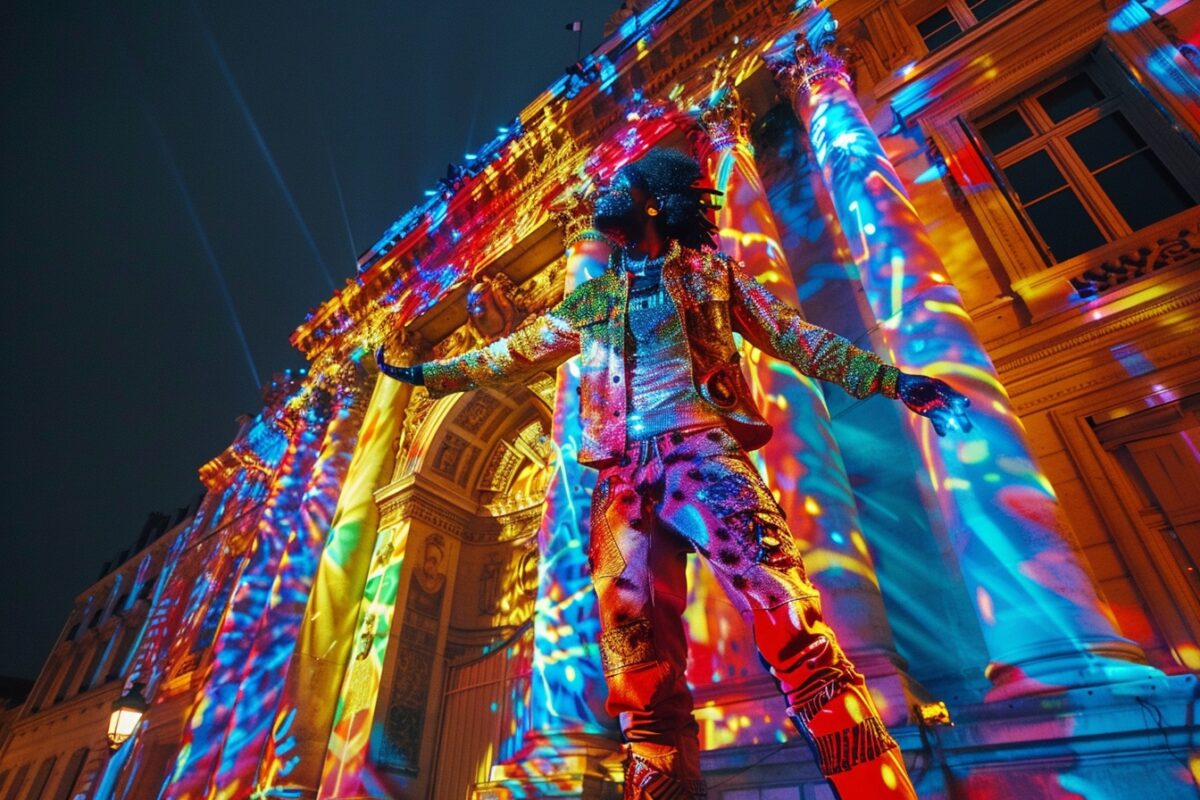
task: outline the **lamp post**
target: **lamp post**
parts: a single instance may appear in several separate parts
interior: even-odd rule
[[[127,692],[112,703],[107,733],[109,743],[111,750],[117,750],[133,733],[149,706],[148,702],[141,693],[144,684],[135,681]]]

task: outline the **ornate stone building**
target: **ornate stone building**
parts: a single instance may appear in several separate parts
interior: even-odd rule
[[[1192,35],[1200,12],[1186,3],[1101,0],[838,0],[819,7],[789,0],[661,0],[624,17],[605,41],[532,102],[466,165],[454,169],[360,258],[358,275],[306,319],[292,338],[312,367],[276,387],[263,411],[203,474],[209,493],[165,557],[149,617],[126,680],[145,684],[151,707],[139,729],[82,794],[87,797],[489,798],[619,796],[621,761],[615,723],[607,717],[586,561],[591,473],[578,467],[577,364],[520,384],[440,399],[375,375],[368,356],[381,343],[416,360],[463,351],[504,335],[605,266],[608,244],[587,229],[587,191],[656,144],[691,150],[725,196],[718,217],[723,247],[805,316],[911,370],[943,377],[972,397],[973,433],[942,440],[881,397],[857,402],[747,348],[743,362],[776,436],[755,458],[804,546],[809,571],[849,652],[867,675],[924,798],[1194,798],[1200,753],[1193,720],[1200,655],[1200,509],[1197,505],[1200,377],[1200,75]],[[714,800],[829,797],[730,604],[697,566],[687,620],[705,767]],[[19,778],[3,798],[29,797]]]
[[[76,597],[61,635],[23,704],[5,713],[5,723],[0,729],[0,796],[7,798],[67,798],[96,796],[90,793],[109,756],[106,735],[112,702],[120,696],[154,596],[155,587],[171,544],[188,526],[200,500],[171,514],[151,514],[133,546],[103,567],[100,580]]]

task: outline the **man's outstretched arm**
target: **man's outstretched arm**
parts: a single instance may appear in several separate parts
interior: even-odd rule
[[[376,359],[382,372],[397,380],[426,387],[431,397],[437,398],[449,394],[501,383],[529,380],[539,372],[556,367],[579,351],[579,335],[564,312],[567,299],[553,309],[525,321],[511,334],[480,348],[455,356],[406,367],[389,364],[386,360],[383,346],[376,351]]]
[[[797,310],[780,300],[764,286],[746,272],[741,264],[727,259],[731,276],[731,310],[733,326],[757,348],[775,357],[790,363],[806,375],[837,384],[854,397],[862,398],[878,393],[890,398],[899,399],[913,412],[930,419],[939,437],[951,430],[970,431],[971,423],[965,412],[970,400],[939,379],[905,373],[870,352],[857,347],[844,337],[805,321]]]

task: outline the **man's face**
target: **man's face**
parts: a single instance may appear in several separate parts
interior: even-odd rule
[[[430,575],[440,574],[440,569],[443,556],[443,552],[441,548],[432,544],[427,542],[425,549],[424,570]]]
[[[649,197],[645,190],[630,181],[626,168],[620,171],[606,189],[601,192],[595,203],[594,224],[596,229],[621,245],[636,244],[644,236],[647,219],[645,208]]]

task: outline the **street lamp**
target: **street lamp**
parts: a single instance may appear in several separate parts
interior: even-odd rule
[[[112,703],[107,733],[110,749],[117,750],[133,733],[149,706],[141,691],[145,684],[136,681],[125,694]]]

